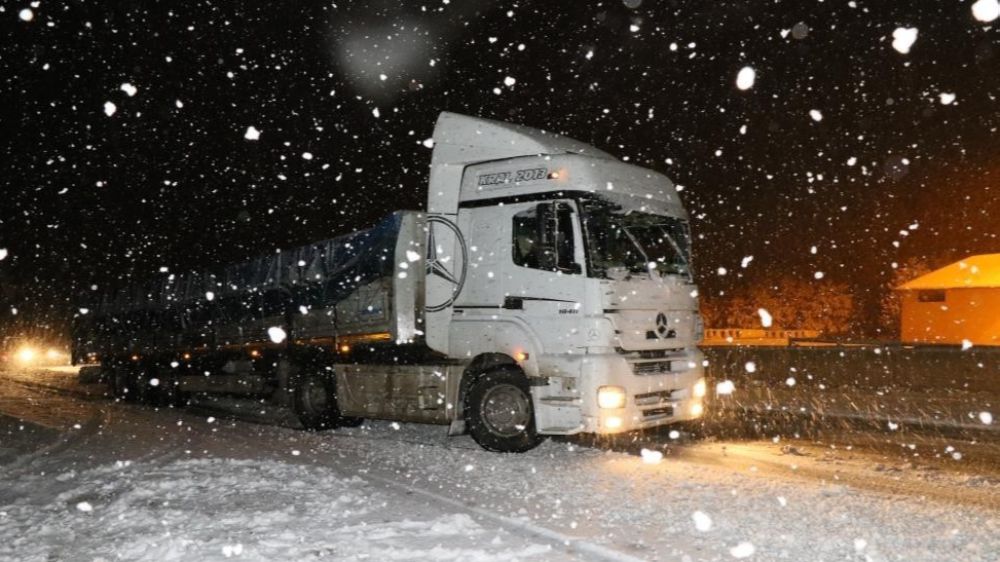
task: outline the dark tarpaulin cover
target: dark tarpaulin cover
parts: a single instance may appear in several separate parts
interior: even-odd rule
[[[155,336],[147,331],[159,331],[157,341],[171,340],[169,332],[204,331],[212,318],[212,325],[290,312],[301,306],[316,308],[330,307],[361,286],[381,277],[392,276],[394,268],[394,253],[403,214],[397,212],[386,217],[369,229],[293,248],[221,268],[177,274],[145,283],[125,287],[112,294],[102,294],[90,308],[90,314],[78,316],[74,339],[81,352],[99,351],[106,353],[110,348],[126,349]]]

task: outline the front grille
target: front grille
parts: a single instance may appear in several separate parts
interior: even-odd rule
[[[633,363],[633,370],[636,375],[645,375],[658,374],[672,372],[673,368],[673,361],[649,361],[647,362],[639,362]]]
[[[671,399],[673,390],[665,390],[663,391],[659,391],[634,395],[634,400],[637,406],[641,406],[654,404],[658,404],[662,402],[666,402]]]
[[[672,416],[674,412],[674,406],[664,406],[662,407],[655,408],[644,410],[642,411],[643,417],[646,418],[657,416]]]

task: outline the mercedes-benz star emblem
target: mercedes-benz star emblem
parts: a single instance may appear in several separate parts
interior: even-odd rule
[[[655,321],[656,323],[656,332],[658,336],[662,339],[669,337],[669,330],[667,316],[662,312],[657,314]]]
[[[444,217],[430,216],[427,220],[427,239],[426,282],[430,285],[436,279],[451,286],[451,290],[447,292],[449,296],[441,302],[436,303],[426,302],[425,307],[426,311],[434,312],[442,310],[450,306],[461,292],[466,278],[467,250],[465,241],[456,225]],[[440,250],[435,232],[439,228],[447,229],[455,236],[460,255],[439,258],[438,254]]]

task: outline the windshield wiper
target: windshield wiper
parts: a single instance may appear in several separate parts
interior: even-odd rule
[[[692,274],[689,262],[685,254],[682,250],[679,245],[666,229],[661,226],[659,227],[681,261],[688,279],[692,279]]]
[[[626,234],[629,239],[639,251],[643,258],[643,267],[649,274],[651,279],[653,279],[651,268],[648,267],[651,261],[640,243],[627,226],[622,225],[622,229]]]

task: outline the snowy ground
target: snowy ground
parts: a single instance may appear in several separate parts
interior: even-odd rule
[[[0,418],[0,560],[170,559],[525,560],[735,560],[996,560],[1000,547],[1000,471],[982,449],[956,441],[950,446],[967,454],[963,460],[947,455],[940,442],[916,443],[892,454],[837,444],[794,441],[721,441],[618,443],[587,446],[580,442],[550,441],[528,454],[505,456],[480,451],[467,437],[447,439],[439,427],[373,422],[356,429],[313,434],[255,421],[288,419],[276,411],[231,417],[203,408],[161,411],[110,402],[94,387],[74,387],[56,373],[0,376],[0,412],[23,419]],[[663,460],[639,453],[642,446],[664,452]]]

